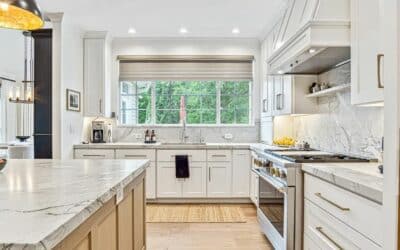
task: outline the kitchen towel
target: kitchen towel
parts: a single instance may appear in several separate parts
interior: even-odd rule
[[[177,178],[189,178],[190,174],[189,173],[189,162],[188,155],[176,155],[175,158],[176,177]]]

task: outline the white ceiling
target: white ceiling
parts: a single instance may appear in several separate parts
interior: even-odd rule
[[[187,37],[235,37],[258,38],[263,37],[276,21],[286,5],[288,0],[168,0],[37,0],[40,6],[44,12],[65,12],[65,18],[71,19],[86,30],[107,30],[115,37],[180,37],[179,28],[184,27],[188,29]],[[130,27],[135,28],[137,32],[134,36],[127,33]],[[237,35],[231,34],[234,27],[239,28],[241,32]]]

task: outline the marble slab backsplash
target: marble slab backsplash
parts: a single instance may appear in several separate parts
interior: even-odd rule
[[[259,141],[259,129],[260,125],[259,121],[256,121],[254,126],[228,126],[214,127],[208,126],[200,127],[187,127],[186,132],[189,137],[186,142],[200,142],[200,140],[210,143],[253,143]],[[181,138],[183,129],[179,126],[163,127],[164,126],[134,127],[118,127],[115,120],[105,120],[106,124],[111,123],[113,126],[113,142],[134,143],[143,142],[144,140],[145,131],[154,129],[157,137],[157,141],[162,142],[177,143],[181,142]],[[84,132],[83,137],[86,142],[90,139],[90,123],[94,119],[87,117],[84,123]],[[232,139],[226,139],[223,137],[227,134],[232,134]]]
[[[302,116],[297,116],[293,118],[293,130],[294,135],[299,141],[308,141],[313,148],[331,152],[355,155],[365,157],[378,158],[381,150],[381,142],[384,132],[384,116],[382,107],[360,107],[351,105],[351,92],[339,93],[331,97],[318,98],[318,113],[314,115]],[[350,83],[350,64],[346,64],[323,74],[319,75],[319,82],[326,82],[332,85]]]

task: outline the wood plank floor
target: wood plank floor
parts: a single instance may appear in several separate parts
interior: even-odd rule
[[[237,205],[241,207],[247,222],[245,223],[147,223],[147,249],[150,250],[224,250],[272,250],[273,248],[265,237],[260,231],[256,216],[256,210],[253,205]]]

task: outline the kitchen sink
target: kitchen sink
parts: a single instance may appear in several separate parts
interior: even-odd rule
[[[161,143],[161,145],[174,146],[180,146],[182,145],[183,146],[185,145],[192,146],[190,145],[195,146],[199,145],[197,146],[207,145],[207,143],[203,143],[197,142],[199,143],[193,142],[186,143],[172,142],[165,142]]]

